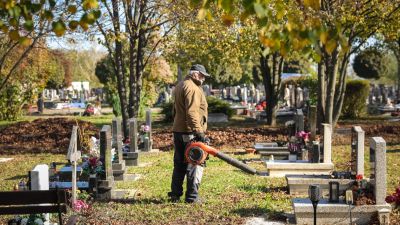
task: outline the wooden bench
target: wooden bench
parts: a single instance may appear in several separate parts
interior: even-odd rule
[[[66,190],[57,189],[59,190],[51,190],[29,191],[14,191],[0,192],[0,215],[32,214],[43,213],[58,213],[59,224],[62,225],[63,224],[62,217],[62,213],[67,213],[67,195]],[[77,216],[71,216],[68,220],[66,224],[71,225],[76,224],[77,220]]]

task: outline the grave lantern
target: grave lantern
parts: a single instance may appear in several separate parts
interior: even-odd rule
[[[320,186],[318,185],[310,185],[309,188],[309,197],[312,203],[314,211],[314,225],[316,225],[316,213],[318,202],[319,202],[321,193],[320,192]]]
[[[339,182],[335,181],[330,181],[329,184],[329,202],[339,202]]]

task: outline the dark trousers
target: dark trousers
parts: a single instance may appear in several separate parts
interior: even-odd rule
[[[186,133],[182,133],[174,132],[174,166],[172,178],[171,188],[171,192],[168,193],[169,196],[178,198],[183,195],[183,182],[186,175],[187,177],[187,188],[185,196],[185,202],[193,202],[198,200],[198,193],[202,175],[203,167],[189,164],[186,162],[184,152],[185,154],[185,149],[188,142],[184,142],[182,135],[187,135]]]

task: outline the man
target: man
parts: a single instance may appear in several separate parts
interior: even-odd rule
[[[186,174],[187,178],[187,188],[185,196],[185,201],[189,203],[200,202],[198,193],[203,171],[203,166],[188,164],[185,160],[184,152],[187,144],[192,141],[206,142],[205,134],[207,127],[207,111],[208,105],[203,90],[201,86],[206,78],[210,76],[203,65],[195,64],[190,68],[189,75],[175,87],[174,114],[173,132],[174,136],[174,146],[175,150],[174,155],[174,168],[172,177],[171,190],[168,194],[172,202],[173,201],[178,201],[183,194],[183,182]]]

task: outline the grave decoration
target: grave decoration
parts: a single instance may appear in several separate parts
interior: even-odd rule
[[[319,223],[324,224],[369,224],[377,213],[380,224],[388,224],[391,205],[387,204],[385,200],[392,203],[399,200],[400,189],[399,188],[393,196],[386,197],[386,144],[382,137],[373,137],[370,141],[370,166],[371,170],[369,179],[365,179],[362,174],[352,175],[352,171],[341,172],[337,172],[336,175],[344,179],[348,177],[351,181],[350,186],[345,186],[344,191],[340,188],[343,185],[337,184],[339,187],[335,189],[340,191],[339,201],[332,201],[333,190],[330,190],[330,201],[327,199],[320,199],[318,214]],[[293,205],[297,224],[312,224],[313,205],[308,199],[294,198]],[[361,165],[353,168],[359,168],[359,171],[364,171]],[[333,189],[333,182],[331,182],[331,189]]]
[[[396,188],[395,192],[390,195],[388,195],[385,199],[386,202],[390,204],[392,204],[392,208],[396,209],[400,209],[400,186]]]

